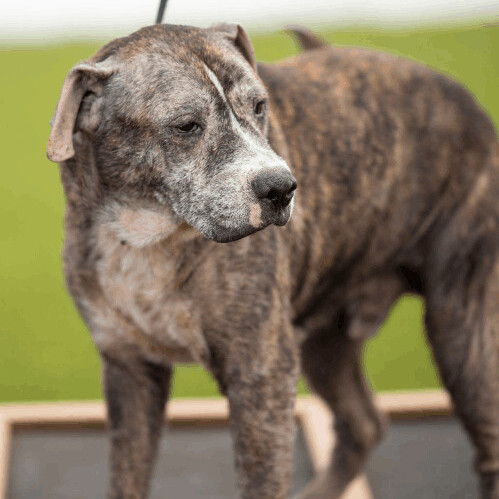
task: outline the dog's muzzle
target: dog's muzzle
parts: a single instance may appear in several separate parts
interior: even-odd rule
[[[293,175],[285,168],[271,168],[259,172],[250,182],[249,186],[252,192],[252,200],[248,203],[247,222],[240,225],[233,224],[229,227],[219,224],[207,237],[218,242],[232,242],[264,229],[270,225],[283,226],[289,221],[291,215],[293,198],[297,183]]]

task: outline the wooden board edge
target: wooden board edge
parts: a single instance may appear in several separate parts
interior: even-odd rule
[[[376,403],[380,410],[386,413],[394,419],[408,417],[412,418],[433,416],[438,415],[443,415],[447,416],[453,414],[453,409],[451,399],[448,393],[443,390],[425,390],[421,391],[406,391],[384,392],[379,393],[376,397]]]
[[[12,429],[10,420],[6,417],[0,415],[0,499],[7,499],[7,493],[9,472],[11,444],[11,433]]]
[[[106,417],[106,410],[103,401],[81,402],[25,403],[11,404],[0,404],[0,417],[9,419],[13,424],[73,423],[83,423],[104,422]],[[416,417],[437,414],[443,414],[447,415],[452,413],[452,406],[449,395],[444,390],[430,390],[426,391],[388,392],[381,393],[376,396],[376,403],[381,410],[394,417],[405,415]],[[168,419],[175,421],[204,420],[228,420],[229,411],[226,399],[212,398],[201,398],[199,399],[175,399],[169,402],[167,412]],[[299,396],[296,403],[296,411],[297,417],[304,413],[321,417],[324,412],[328,412],[320,400],[315,395]]]

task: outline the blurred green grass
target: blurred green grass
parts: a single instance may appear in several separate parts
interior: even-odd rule
[[[2,225],[0,245],[0,401],[91,399],[101,397],[99,363],[95,349],[65,290],[61,270],[63,196],[57,167],[45,158],[45,147],[49,132],[49,120],[54,110],[64,76],[74,63],[88,56],[99,47],[95,44],[78,43],[31,48],[21,47],[0,48],[0,134],[2,142],[2,178],[0,184],[0,218]],[[357,29],[330,30],[322,33],[330,43],[378,48],[418,60],[451,75],[465,84],[498,124],[499,120],[499,28],[492,26],[465,26],[397,31]],[[425,342],[422,323],[423,305],[416,297],[406,297],[398,302],[377,338],[369,342],[364,356],[369,379],[376,390],[431,388],[439,385]],[[214,382],[200,367],[183,365],[177,369],[174,385],[174,396],[216,396],[217,392]],[[297,52],[293,42],[285,33],[256,35],[252,37],[259,60],[272,61]]]

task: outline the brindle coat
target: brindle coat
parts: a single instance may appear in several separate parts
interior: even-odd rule
[[[484,499],[499,499],[499,387],[497,338],[499,334],[499,278],[498,245],[499,148],[493,125],[466,90],[456,83],[417,64],[382,53],[359,49],[325,47],[304,30],[298,35],[311,50],[275,65],[256,65],[249,38],[239,26],[223,25],[208,30],[164,25],[146,28],[111,43],[69,73],[63,88],[48,149],[49,158],[59,162],[67,201],[64,259],[68,287],[97,344],[102,359],[112,441],[109,498],[145,498],[166,402],[173,363],[194,360],[212,372],[229,401],[239,489],[243,498],[286,498],[291,468],[295,388],[300,371],[334,412],[338,440],[329,471],[310,485],[303,497],[339,497],[382,435],[383,421],[375,408],[361,372],[360,357],[363,341],[379,327],[394,300],[404,292],[418,293],[425,299],[427,332],[442,379],[475,446]],[[255,195],[257,178],[274,185],[285,185],[286,203]],[[298,181],[294,211],[288,226],[279,229],[290,217],[294,184],[288,165]]]

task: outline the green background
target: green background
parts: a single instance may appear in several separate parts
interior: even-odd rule
[[[42,47],[0,47],[0,126],[2,169],[0,188],[0,363],[0,402],[9,401],[75,399],[95,399],[101,396],[99,362],[88,332],[79,318],[65,289],[61,269],[62,223],[64,202],[57,166],[46,159],[45,150],[51,118],[65,74],[79,60],[87,57],[98,48],[97,44],[61,44]],[[449,74],[464,83],[498,123],[499,119],[499,27],[476,23],[465,26],[404,30],[332,29],[323,33],[331,43],[379,48],[418,60]],[[416,297],[406,297],[398,302],[378,336],[366,345],[365,362],[369,380],[376,390],[429,388],[438,386],[439,382],[431,364],[422,326],[423,304]],[[174,396],[217,396],[217,390],[210,376],[197,366],[182,366],[177,369],[174,384]],[[252,36],[259,60],[272,61],[296,53],[295,45],[286,33]]]

